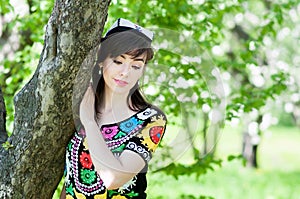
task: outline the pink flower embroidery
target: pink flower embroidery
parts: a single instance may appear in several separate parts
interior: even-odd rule
[[[112,140],[112,139],[118,132],[118,126],[114,126],[110,127],[103,127],[102,132],[102,134],[106,140],[107,139]]]
[[[85,136],[86,138],[86,133],[84,129],[85,128],[80,128],[78,132],[78,134],[84,138]]]

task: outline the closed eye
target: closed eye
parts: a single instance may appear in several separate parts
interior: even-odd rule
[[[114,63],[118,65],[122,64],[122,62],[117,60],[113,60]]]
[[[133,67],[136,71],[137,70],[141,68],[140,66],[132,65],[132,69]]]

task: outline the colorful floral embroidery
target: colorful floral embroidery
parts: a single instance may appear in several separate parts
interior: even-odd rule
[[[141,146],[138,145],[134,142],[129,142],[127,146],[126,145],[126,149],[132,150],[133,151],[141,155],[145,161],[146,160],[148,162],[149,162],[151,158],[151,154],[145,149]]]
[[[147,124],[147,126],[143,129],[141,134],[138,135],[139,137],[143,139],[143,141],[142,143],[152,152],[154,152],[156,149],[158,145],[158,143],[161,138],[164,131],[164,128],[163,128],[166,124],[166,122],[163,116],[161,115],[157,116],[159,117],[153,116],[151,119],[152,122]],[[151,133],[151,129],[155,129],[153,130],[152,131],[152,136]],[[161,129],[161,131],[157,131],[160,129]]]
[[[88,150],[88,148],[87,139],[85,138],[84,137],[83,142],[84,150]]]
[[[118,126],[114,126],[110,127],[103,127],[102,132],[103,135],[105,139],[107,139],[112,140],[114,136],[118,133]]]
[[[66,187],[67,187],[71,184],[80,192],[78,193],[82,193],[80,196],[83,194],[88,196],[105,192],[105,187],[102,180],[100,178],[99,173],[98,175],[94,169],[93,172],[95,172],[96,178],[94,182],[88,185],[85,181],[84,183],[81,174],[82,166],[80,162],[80,155],[82,151],[88,152],[88,150],[85,150],[84,146],[84,141],[85,139],[80,136],[76,133],[75,133],[73,137],[70,141],[73,145],[72,144],[72,149],[69,153],[67,150],[67,157],[70,162],[70,165],[71,171],[69,174],[69,180],[65,180]],[[84,177],[89,177],[87,176],[83,176]]]
[[[78,134],[84,138],[85,136],[86,138],[86,133],[84,129],[83,128],[79,128],[81,129],[78,131]]]
[[[160,126],[155,126],[151,128],[150,129],[150,137],[152,141],[156,144],[158,144],[159,140],[161,139],[162,133],[164,129],[164,127]]]
[[[120,129],[125,132],[128,133],[135,129],[139,123],[137,119],[135,117],[131,117],[130,119],[125,121],[120,124]]]
[[[66,199],[75,199],[70,195],[66,195]]]
[[[142,112],[138,114],[137,115],[138,118],[142,120],[145,120],[152,116],[156,114],[158,112],[154,109],[148,108]]]
[[[128,199],[124,196],[118,195],[116,195],[111,198],[113,199]]]
[[[107,192],[103,193],[105,194],[98,194],[94,196],[94,199],[107,199]]]
[[[156,150],[157,146],[157,144],[155,144],[149,136],[147,137],[145,137],[142,143],[146,146],[147,146],[147,149],[148,147],[150,151],[153,152]]]
[[[127,134],[121,131],[119,131],[119,132],[114,138],[118,139],[123,137],[127,135]]]
[[[74,189],[75,194],[76,198],[77,199],[86,199],[85,195],[81,193],[76,191],[76,189]]]
[[[125,147],[125,144],[120,145],[118,148],[116,148],[111,151],[116,153],[117,152],[119,152],[119,153],[123,151]]]
[[[96,175],[95,171],[93,171],[86,169],[81,169],[80,174],[82,175],[80,176],[84,183],[89,184],[90,184],[96,179]]]
[[[92,165],[92,161],[90,156],[91,155],[85,152],[82,152],[80,156],[80,162],[84,168],[86,168],[91,169]]]
[[[119,191],[122,195],[123,194],[127,191],[131,191],[129,190],[134,187],[135,185],[136,187],[137,176],[134,177],[129,181],[121,187],[118,189],[118,193]]]
[[[71,151],[72,147],[72,142],[69,142],[67,150]]]
[[[71,165],[69,159],[67,158],[66,161],[66,168],[64,176],[65,174],[65,180],[68,184],[69,183],[69,179],[71,175],[72,170],[71,169]],[[70,156],[69,152],[67,150],[67,156],[68,158]]]
[[[125,194],[128,196],[131,198],[131,197],[135,197],[139,196],[139,194],[134,192],[135,191],[130,191],[132,192]]]
[[[145,172],[139,173],[131,180],[118,189],[114,190],[106,190],[106,189],[100,176],[96,171],[91,158],[88,147],[85,130],[81,127],[79,125],[76,132],[68,144],[66,154],[65,184],[66,190],[66,198],[87,198],[110,199],[145,198],[146,182]],[[166,118],[158,109],[148,107],[122,122],[118,124],[110,125],[103,125],[101,128],[101,133],[109,149],[111,150],[115,157],[119,157],[123,152],[125,150],[130,150],[138,154],[147,162],[149,162],[152,156],[152,152],[155,150],[161,139],[165,130]],[[146,170],[149,165],[146,164]]]
[[[73,196],[74,196],[74,194],[72,184],[71,184],[67,187],[66,188],[66,193],[68,193]]]

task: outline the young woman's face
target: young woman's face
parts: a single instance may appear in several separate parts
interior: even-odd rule
[[[106,89],[109,89],[111,92],[121,94],[128,94],[130,90],[137,82],[143,74],[144,69],[145,65],[146,55],[144,54],[140,56],[134,58],[130,55],[124,54],[122,54],[114,58],[109,57],[104,60],[103,65],[103,75]]]

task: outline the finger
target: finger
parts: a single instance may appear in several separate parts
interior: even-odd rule
[[[85,95],[86,96],[91,94],[92,92],[93,94],[93,90],[91,86],[92,85],[89,85],[86,90]]]
[[[91,86],[89,86],[86,91],[84,97],[84,99],[82,99],[86,102],[90,102],[93,103],[94,101],[95,95],[93,90]]]

